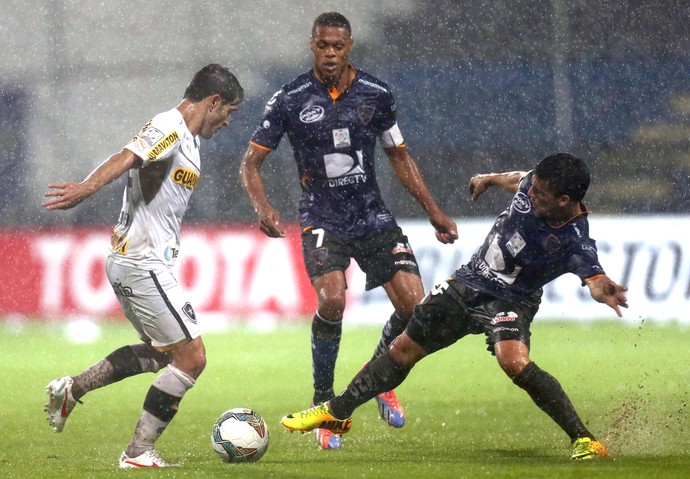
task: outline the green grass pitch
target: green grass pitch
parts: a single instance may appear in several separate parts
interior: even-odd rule
[[[311,434],[289,433],[278,424],[282,415],[307,407],[310,397],[309,327],[303,321],[265,333],[242,327],[204,335],[208,358],[207,370],[181,404],[180,413],[156,445],[166,459],[183,464],[180,469],[120,471],[116,461],[129,440],[153,375],[142,375],[87,394],[71,416],[63,433],[55,435],[47,424],[43,410],[45,384],[54,377],[78,373],[121,345],[136,342],[134,331],[123,321],[104,323],[99,340],[78,346],[66,340],[63,326],[0,324],[0,405],[0,478],[110,478],[114,477],[199,478],[478,478],[577,478],[686,477],[690,468],[690,426],[688,402],[690,395],[690,328],[647,321],[632,325],[611,319],[584,324],[536,321],[533,328],[532,359],[559,380],[589,427],[610,448],[610,460],[575,463],[569,460],[570,449],[567,436],[500,371],[493,357],[486,352],[482,336],[470,337],[420,362],[397,392],[408,414],[408,424],[398,431],[379,420],[374,402],[357,409],[352,430],[344,438],[343,451],[319,451]],[[252,407],[266,419],[271,434],[269,450],[260,462],[251,464],[223,464],[210,447],[210,427],[217,416],[230,407]],[[344,387],[370,355],[378,339],[379,328],[346,326],[336,373],[337,388]]]

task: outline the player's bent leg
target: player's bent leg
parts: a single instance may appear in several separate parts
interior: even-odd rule
[[[588,430],[580,418],[570,400],[558,381],[548,373],[540,369],[535,363],[531,361],[513,381],[518,386],[526,391],[537,406],[545,412],[570,438],[575,443],[580,438],[586,437],[593,440],[593,436]]]
[[[129,459],[136,458],[149,451],[154,451],[154,444],[165,430],[176,414],[179,408],[179,404],[187,391],[193,387],[196,380],[203,370],[206,364],[205,350],[201,337],[196,338],[170,352],[173,361],[156,379],[149,389],[145,399],[143,409],[131,440],[124,453]]]
[[[388,353],[371,361],[363,367],[342,393],[329,401],[329,406],[335,417],[350,417],[356,408],[378,395],[395,389],[408,375],[412,367],[400,366],[394,361],[390,350]]]

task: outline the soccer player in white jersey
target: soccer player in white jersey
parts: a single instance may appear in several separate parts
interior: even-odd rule
[[[129,173],[119,220],[113,231],[111,250],[106,260],[106,273],[125,315],[137,331],[143,343],[121,347],[79,374],[53,380],[46,387],[48,420],[55,432],[61,432],[73,408],[87,392],[140,373],[164,371],[154,380],[144,400],[143,409],[131,440],[118,461],[121,468],[164,467],[174,465],[161,458],[153,446],[177,412],[181,399],[205,369],[206,355],[194,309],[171,271],[180,249],[180,224],[201,172],[200,138],[209,139],[217,132],[228,125],[244,94],[236,77],[222,65],[210,64],[195,73],[179,106],[157,115],[119,152],[111,156],[82,181],[50,184],[43,206],[49,210],[65,210],[73,207],[122,175]]]

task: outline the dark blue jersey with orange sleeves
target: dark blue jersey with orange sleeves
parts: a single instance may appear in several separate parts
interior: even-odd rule
[[[475,253],[469,263],[457,270],[452,277],[475,289],[509,301],[518,302],[530,295],[552,280],[566,273],[575,273],[582,281],[605,273],[599,262],[595,242],[590,236],[586,208],[584,213],[559,226],[551,226],[535,215],[527,192],[532,185],[533,171],[522,178],[510,206],[497,219],[479,251]]]
[[[355,69],[355,75],[348,91],[339,95],[332,95],[312,71],[303,74],[274,94],[267,104],[260,124],[252,135],[251,142],[260,147],[276,149],[284,133],[288,136],[297,165],[302,193],[299,208],[301,227],[323,228],[336,234],[352,238],[362,237],[397,227],[396,221],[384,203],[376,180],[374,152],[377,138],[381,139],[383,146],[399,146],[403,141],[396,122],[394,98],[387,84],[360,70]]]

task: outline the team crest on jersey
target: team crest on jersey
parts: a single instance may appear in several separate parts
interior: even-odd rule
[[[197,320],[192,306],[188,301],[182,308],[182,310],[189,319],[191,322],[196,324]]]
[[[183,168],[179,167],[173,171],[172,176],[172,180],[176,183],[190,189],[194,189],[199,179],[200,175],[193,171]]]
[[[324,109],[319,105],[311,105],[300,112],[299,116],[300,120],[304,123],[313,123],[318,121],[322,119],[324,115]]]
[[[545,250],[549,254],[554,254],[560,249],[561,245],[560,240],[554,235],[552,234],[548,236],[543,245]]]
[[[357,108],[357,114],[360,120],[364,126],[368,125],[372,119],[376,110],[376,107],[372,105],[359,105]]]
[[[531,211],[531,202],[529,199],[528,195],[521,191],[520,191],[514,196],[513,200],[512,205],[515,210],[520,213],[525,214]]]

